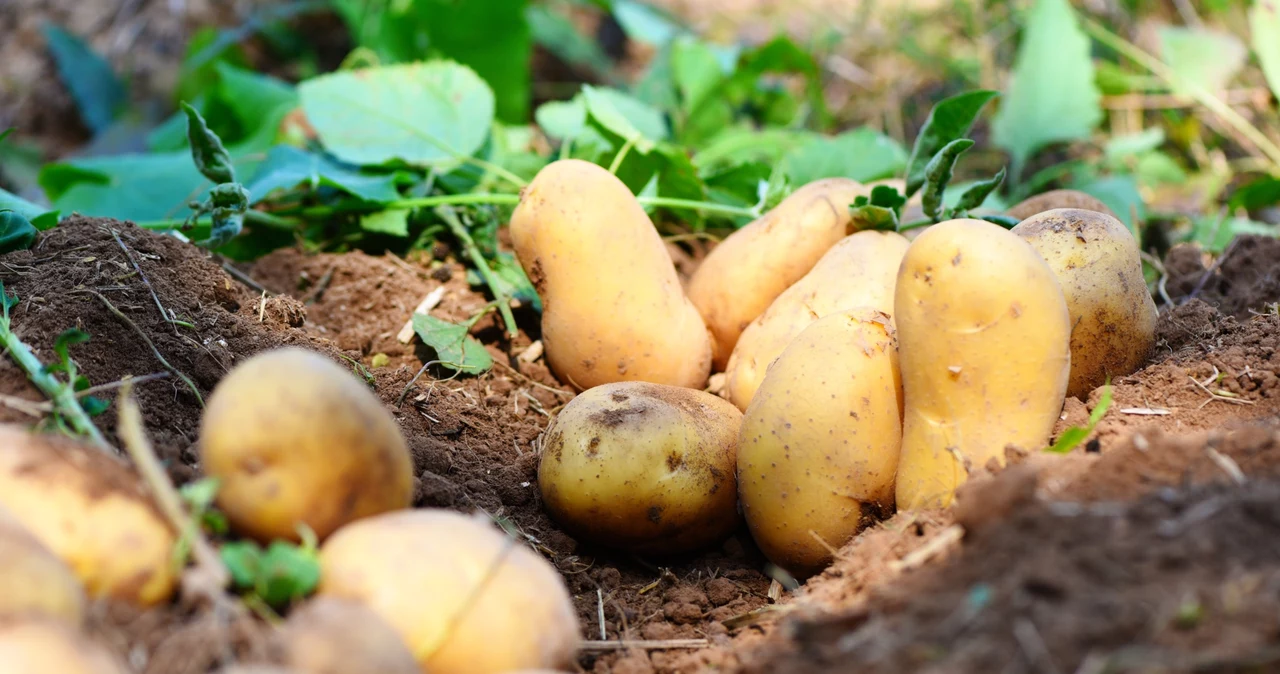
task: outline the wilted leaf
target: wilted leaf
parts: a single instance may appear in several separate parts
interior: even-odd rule
[[[999,94],[994,91],[978,90],[963,93],[943,100],[934,106],[916,138],[907,166],[906,179],[906,196],[911,196],[923,186],[925,169],[929,161],[948,143],[966,136],[984,106]]]
[[[953,208],[957,212],[966,212],[981,207],[1000,185],[1006,176],[1006,167],[1001,167],[997,174],[988,180],[975,182],[962,192]]]
[[[209,129],[202,115],[193,107],[184,101],[180,107],[187,114],[188,126],[187,133],[192,157],[199,172],[214,183],[228,183],[235,182],[235,169],[230,156],[217,135]]]
[[[443,366],[468,374],[481,374],[492,367],[492,359],[481,343],[468,334],[470,326],[463,324],[454,324],[426,314],[414,314],[412,320],[415,332],[424,343],[436,351],[437,357]]]
[[[976,143],[971,139],[957,139],[947,144],[940,150],[935,155],[926,166],[924,189],[922,197],[922,205],[924,212],[937,222],[940,218],[944,192],[952,177],[954,167],[960,155]]]

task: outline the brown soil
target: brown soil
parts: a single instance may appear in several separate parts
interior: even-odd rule
[[[395,337],[421,300],[442,285],[446,292],[432,315],[460,321],[487,305],[448,251],[413,261],[356,253],[308,256],[292,250],[277,251],[245,271],[271,293],[248,289],[191,246],[108,220],[76,219],[43,235],[34,250],[0,257],[0,280],[23,300],[14,311],[15,330],[48,363],[56,335],[76,325],[93,336],[71,353],[94,385],[166,370],[149,346],[92,292],[103,295],[146,334],[163,357],[206,395],[230,367],[259,350],[296,343],[364,366],[405,433],[416,461],[416,505],[488,512],[558,566],[573,593],[586,639],[706,639],[702,648],[587,650],[578,664],[583,672],[818,671],[1052,671],[1074,671],[1084,662],[1161,664],[1178,653],[1221,658],[1263,657],[1279,626],[1275,539],[1280,522],[1280,441],[1277,336],[1280,316],[1252,316],[1248,309],[1280,298],[1237,294],[1258,284],[1220,282],[1197,298],[1243,309],[1225,316],[1203,300],[1165,309],[1160,322],[1160,346],[1146,369],[1115,381],[1115,403],[1090,440],[1066,457],[1014,451],[1014,468],[973,480],[954,512],[902,513],[871,528],[840,550],[835,565],[794,592],[773,588],[763,560],[743,531],[709,552],[673,559],[641,559],[601,550],[564,534],[544,513],[536,486],[536,439],[571,393],[554,379],[536,353],[537,317],[528,308],[517,310],[520,334],[508,338],[497,315],[483,317],[473,332],[496,359],[495,369],[480,377],[453,378],[431,369],[404,391],[431,353],[419,344],[402,344]],[[175,606],[143,612],[105,603],[95,608],[91,629],[143,673],[203,674],[233,659],[266,659],[266,631],[254,620],[220,623],[205,611]],[[201,405],[178,379],[171,377],[137,386],[149,430],[178,482],[198,476],[195,448]],[[0,393],[39,402],[42,397],[8,359],[0,361]],[[1102,392],[1096,390],[1087,401],[1069,400],[1060,427],[1082,423]],[[1177,250],[1170,260],[1169,293],[1182,298],[1189,273],[1176,275]],[[97,418],[113,442],[114,409]],[[162,317],[157,302],[186,324],[175,326]],[[8,406],[0,420],[32,420]],[[1215,274],[1242,274],[1228,258]],[[1244,488],[1231,481],[1237,469],[1249,478]],[[132,266],[135,259],[156,298]],[[1254,256],[1254,267],[1276,263]]]

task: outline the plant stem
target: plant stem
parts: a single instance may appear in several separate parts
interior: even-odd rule
[[[625,142],[613,159],[608,169],[611,174],[616,174],[622,163],[625,158],[635,144],[637,137],[633,137]]]
[[[507,329],[508,335],[513,338],[518,335],[518,329],[510,307],[510,297],[501,290],[500,283],[467,230],[452,209],[447,207],[442,207],[437,211],[445,221],[453,235],[457,238],[475,267],[492,292]]]
[[[250,209],[244,213],[245,223],[264,225],[273,229],[290,230],[296,229],[299,223],[293,220],[262,211]],[[181,228],[185,221],[181,219],[163,219],[148,221],[134,221],[135,225],[140,228],[155,231],[176,230]]]
[[[754,218],[759,216],[755,209],[701,201],[659,197],[641,197],[636,198],[642,205],[667,208],[697,210],[705,212]]]
[[[484,160],[474,157],[462,157],[463,161],[478,167],[494,173],[507,181],[517,187],[522,188],[528,185],[528,181],[508,170],[500,166]]]
[[[519,194],[490,193],[470,193],[466,194],[439,195],[428,197],[405,199],[389,202],[385,205],[385,209],[406,209],[432,207],[446,205],[477,204],[513,205],[519,204]]]

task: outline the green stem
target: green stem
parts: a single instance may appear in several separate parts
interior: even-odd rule
[[[452,210],[446,206],[437,211],[445,221],[451,231],[463,246],[464,250],[483,279],[493,293],[498,307],[508,331],[508,335],[513,338],[518,335],[518,328],[510,307],[509,297],[502,291],[498,280],[467,230]]]
[[[252,224],[257,224],[281,230],[295,230],[300,223],[294,220],[262,211],[252,209],[245,212],[245,222]],[[185,221],[180,219],[162,219],[164,220],[138,221],[134,223],[139,228],[156,231],[173,230],[180,229]]]
[[[463,161],[478,167],[494,173],[517,187],[522,188],[528,185],[529,181],[500,166],[479,158],[473,157],[462,157]]]
[[[385,209],[407,209],[432,207],[446,205],[477,204],[514,205],[519,203],[520,197],[516,194],[490,193],[469,193],[465,194],[442,195],[426,197],[396,200],[385,204]]]
[[[622,163],[625,158],[635,144],[637,137],[633,137],[625,142],[613,159],[608,169],[611,174],[616,174]]]
[[[641,205],[667,208],[697,210],[709,213],[714,213],[755,218],[759,215],[754,209],[701,201],[659,197],[646,197],[642,196],[637,198]]]
[[[929,226],[936,223],[931,219],[926,218],[902,224],[898,229],[899,232]]]

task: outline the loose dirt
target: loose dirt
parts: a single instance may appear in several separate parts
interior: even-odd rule
[[[432,315],[456,321],[470,317],[488,304],[447,248],[415,260],[363,254],[309,255],[282,249],[241,270],[266,290],[249,288],[196,248],[114,221],[77,218],[43,235],[33,250],[0,257],[0,280],[22,299],[13,312],[15,330],[49,363],[54,339],[66,328],[80,327],[92,336],[70,353],[94,385],[168,371],[158,353],[206,396],[230,367],[258,351],[286,344],[307,345],[368,376],[406,434],[416,462],[416,506],[485,512],[556,565],[574,596],[585,639],[648,641],[627,651],[592,645],[578,662],[583,672],[820,671],[1075,671],[1083,663],[1173,671],[1225,662],[1266,662],[1280,619],[1276,528],[1280,523],[1280,443],[1277,336],[1280,318],[1266,311],[1265,271],[1246,284],[1244,274],[1280,263],[1265,241],[1242,240],[1191,301],[1163,309],[1159,346],[1146,369],[1114,382],[1114,403],[1090,440],[1063,458],[1016,450],[1009,469],[973,480],[953,512],[901,513],[869,529],[840,550],[835,565],[793,593],[772,582],[763,559],[743,531],[712,551],[676,559],[641,559],[601,550],[567,536],[543,512],[536,484],[537,440],[550,416],[572,397],[538,358],[537,316],[528,307],[516,310],[520,331],[510,338],[496,314],[484,316],[473,331],[495,358],[495,368],[483,376],[456,378],[431,367],[413,381],[432,352],[396,337],[422,299],[443,288]],[[233,659],[256,662],[269,656],[265,626],[251,619],[222,623],[206,611],[175,606],[141,612],[107,602],[94,608],[91,628],[142,673],[205,673]],[[173,375],[137,385],[148,428],[176,481],[197,478],[200,403]],[[1181,249],[1170,255],[1167,289],[1176,301],[1189,296],[1207,268],[1178,262]],[[0,393],[38,403],[44,399],[8,360],[0,361]],[[1083,422],[1102,394],[1096,390],[1086,401],[1069,400],[1059,429]],[[112,441],[116,414],[111,408],[97,419]],[[5,405],[0,420],[33,421],[13,405]],[[98,297],[105,297],[151,341],[153,348]],[[695,648],[657,648],[653,641],[686,639]],[[1231,260],[1247,251],[1249,266]]]

